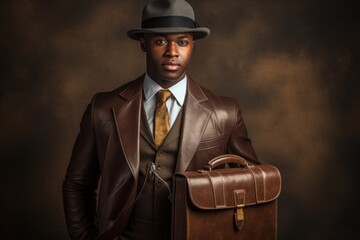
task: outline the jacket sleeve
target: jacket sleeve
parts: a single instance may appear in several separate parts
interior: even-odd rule
[[[98,185],[99,175],[99,167],[97,159],[96,143],[93,119],[93,106],[94,98],[91,105],[89,104],[83,116],[80,126],[80,130],[75,143],[72,154],[63,185],[63,201],[66,221],[69,234],[72,240],[84,240],[95,239],[97,235],[97,229],[94,223],[96,208],[96,190]]]
[[[251,141],[248,135],[247,129],[237,103],[234,100],[234,106],[233,110],[234,110],[233,116],[234,116],[233,126],[228,143],[227,148],[228,153],[234,154],[242,157],[246,160],[252,164],[261,164],[257,157],[255,152]]]

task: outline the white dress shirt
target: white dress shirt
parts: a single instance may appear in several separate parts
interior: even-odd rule
[[[146,115],[151,132],[153,133],[154,129],[154,115],[157,101],[156,94],[159,90],[163,90],[163,88],[154,81],[146,74],[144,79],[143,88],[144,96],[144,100],[143,104]],[[187,78],[186,76],[180,81],[171,87],[167,89],[172,93],[172,96],[167,100],[166,105],[169,112],[169,118],[170,128],[172,127],[184,103],[185,98],[186,94],[187,84]]]

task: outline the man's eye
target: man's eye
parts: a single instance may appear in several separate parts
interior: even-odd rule
[[[186,40],[182,40],[178,42],[178,45],[181,46],[187,46],[189,43],[190,42]]]
[[[162,39],[157,39],[159,40],[155,40],[155,43],[158,45],[163,46],[161,45],[166,45],[167,42],[166,41]]]
[[[188,45],[189,45],[190,42],[187,40],[182,40],[178,42],[178,45],[184,47]]]

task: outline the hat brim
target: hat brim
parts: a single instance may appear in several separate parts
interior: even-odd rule
[[[144,33],[160,33],[164,34],[171,33],[187,33],[192,32],[194,40],[196,40],[204,38],[210,35],[210,30],[207,28],[202,27],[196,28],[176,27],[171,27],[167,28],[165,27],[161,27],[163,28],[139,29],[133,29],[128,31],[127,33],[128,37],[134,40],[139,40],[140,36],[141,38]]]

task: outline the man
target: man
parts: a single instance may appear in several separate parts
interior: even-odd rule
[[[237,154],[254,164],[259,163],[247,134],[246,128],[237,105],[233,99],[216,96],[193,81],[186,73],[190,61],[195,40],[208,36],[210,31],[206,28],[200,28],[196,22],[192,7],[184,0],[156,0],[148,2],[143,11],[142,28],[128,31],[128,37],[139,41],[141,48],[146,54],[147,71],[144,75],[110,92],[96,94],[85,112],[81,124],[81,128],[75,144],[63,186],[64,205],[67,224],[71,239],[170,239],[171,205],[169,198],[171,191],[171,178],[174,172],[198,170],[212,158],[227,153]]]

